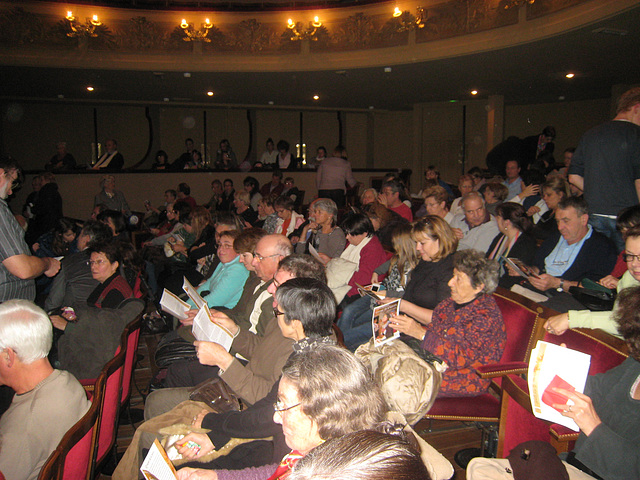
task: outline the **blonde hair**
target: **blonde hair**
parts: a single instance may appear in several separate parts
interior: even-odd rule
[[[458,239],[449,225],[444,219],[434,215],[428,215],[414,223],[412,235],[415,241],[420,241],[425,238],[430,238],[439,242],[439,248],[437,254],[433,256],[432,261],[438,261],[454,253],[457,249],[458,243]]]

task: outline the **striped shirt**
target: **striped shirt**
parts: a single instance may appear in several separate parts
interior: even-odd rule
[[[31,255],[28,247],[24,239],[25,232],[21,228],[7,204],[5,200],[0,199],[0,262],[1,262],[13,256],[22,254],[27,255]],[[25,299],[34,301],[36,292],[35,287],[35,283],[33,279],[25,280],[19,278],[10,273],[3,263],[0,264],[0,303],[12,299]]]

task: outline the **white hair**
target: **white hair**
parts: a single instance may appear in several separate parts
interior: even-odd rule
[[[30,364],[39,359],[46,357],[51,349],[53,338],[53,328],[50,320],[46,313],[32,302],[25,300],[10,300],[0,305],[0,350],[11,348],[16,354],[21,363]]]

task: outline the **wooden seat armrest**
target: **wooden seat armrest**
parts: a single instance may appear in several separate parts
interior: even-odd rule
[[[579,433],[567,428],[567,427],[557,424],[551,424],[549,431],[551,438],[551,442],[558,453],[567,452],[573,448],[573,445],[578,438]]]
[[[521,375],[527,372],[529,366],[524,362],[510,362],[506,363],[502,363],[479,366],[476,370],[477,374],[484,379],[488,379],[505,376],[511,374]]]

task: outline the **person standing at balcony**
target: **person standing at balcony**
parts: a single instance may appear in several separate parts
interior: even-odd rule
[[[344,206],[346,194],[345,182],[352,188],[358,183],[353,175],[350,162],[346,158],[346,149],[340,145],[335,148],[333,156],[323,160],[318,167],[316,179],[316,183],[319,198],[328,198],[334,201],[339,208]]]

